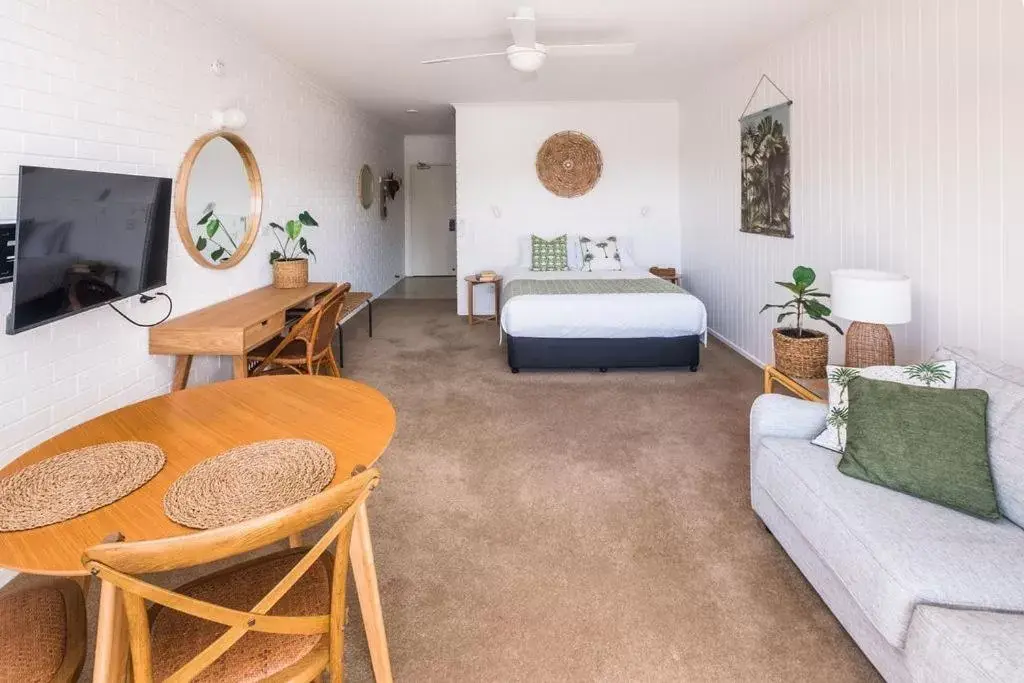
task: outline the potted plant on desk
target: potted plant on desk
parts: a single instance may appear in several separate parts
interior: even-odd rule
[[[302,234],[305,228],[318,226],[317,222],[307,211],[303,211],[296,219],[290,220],[283,226],[273,222],[269,224],[280,248],[271,252],[269,259],[273,269],[273,287],[286,289],[304,287],[308,282],[308,258],[316,258],[306,239]],[[283,242],[279,233],[285,234],[286,238]]]
[[[779,325],[795,316],[796,327],[778,327],[773,330],[775,365],[781,373],[797,378],[817,379],[825,377],[829,354],[828,336],[821,331],[806,329],[804,325],[806,319],[822,321],[843,335],[843,329],[826,317],[831,315],[831,309],[822,301],[830,298],[830,294],[818,291],[813,285],[816,279],[814,269],[799,265],[793,272],[793,282],[775,282],[788,290],[794,297],[785,303],[778,305],[768,304],[761,309],[761,313],[770,309],[782,309],[776,321]]]

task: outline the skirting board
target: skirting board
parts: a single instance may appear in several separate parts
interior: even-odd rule
[[[762,369],[767,365],[719,333],[709,327],[708,332],[714,337],[735,352],[757,366]]]

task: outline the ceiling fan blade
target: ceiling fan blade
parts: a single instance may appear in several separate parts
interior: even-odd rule
[[[536,44],[536,24],[535,13],[531,8],[525,7],[519,7],[515,15],[507,19],[508,26],[512,34],[515,46],[520,47],[533,48]]]
[[[507,52],[503,51],[501,52],[485,53],[448,57],[425,60],[420,62],[424,65],[446,63],[456,61],[473,59],[500,56],[507,56]]]
[[[549,45],[545,46],[549,55],[566,56],[625,56],[634,54],[636,50],[636,43],[608,43],[606,44]]]

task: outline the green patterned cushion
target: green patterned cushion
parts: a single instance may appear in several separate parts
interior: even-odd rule
[[[826,429],[811,443],[840,453],[844,453],[846,440],[846,425],[849,411],[848,396],[848,385],[854,378],[863,377],[867,379],[888,381],[913,386],[952,389],[956,383],[956,365],[954,361],[932,361],[909,366],[874,366],[866,368],[851,368],[831,365],[827,367],[829,408]]]
[[[848,385],[849,409],[846,451],[838,467],[843,474],[984,518],[998,519],[999,512],[987,449],[987,416],[988,394],[978,389],[955,390],[910,386],[892,382],[871,380],[860,377],[852,380]]]
[[[531,237],[532,256],[531,261],[531,271],[563,271],[568,270],[568,249],[567,234],[551,240],[546,240],[535,235]]]

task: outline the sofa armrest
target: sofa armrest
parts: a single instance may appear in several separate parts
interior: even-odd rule
[[[764,394],[756,399],[750,412],[750,444],[752,451],[765,437],[773,437],[809,440],[814,438],[826,427],[827,404],[812,402],[776,394]]]

